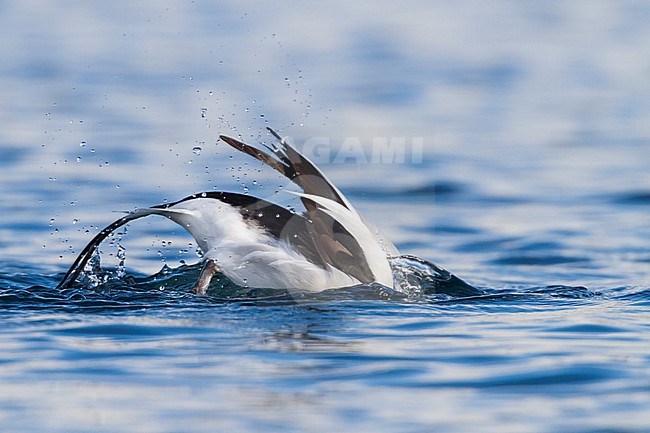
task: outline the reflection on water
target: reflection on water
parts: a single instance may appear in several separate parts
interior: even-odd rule
[[[648,144],[650,88],[647,83],[650,7],[642,1],[390,3],[330,2],[321,4],[212,2],[135,4],[120,1],[97,4],[48,5],[6,1],[0,6],[3,37],[0,67],[0,314],[5,325],[0,332],[0,418],[3,431],[477,431],[647,431],[647,317],[650,253]],[[222,189],[288,201],[285,182],[215,140],[219,133],[238,135],[251,142],[266,141],[265,126],[273,126],[302,145],[324,152],[322,168],[364,214],[377,223],[402,251],[433,262],[463,279],[420,276],[414,287],[433,279],[435,291],[412,297],[365,288],[323,294],[318,299],[272,294],[244,294],[218,280],[210,297],[197,297],[188,293],[198,270],[194,241],[168,221],[159,218],[130,225],[120,240],[102,246],[105,267],[119,263],[117,244],[126,248],[126,279],[59,292],[52,288],[86,242],[121,211],[176,200],[196,191]],[[402,138],[407,145],[421,142],[421,161],[413,149],[386,162],[383,154]]]

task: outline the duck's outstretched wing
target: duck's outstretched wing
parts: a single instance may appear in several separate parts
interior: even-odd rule
[[[325,269],[332,265],[332,261],[317,244],[318,236],[314,236],[315,230],[312,223],[303,216],[265,200],[248,195],[226,192],[213,191],[196,194],[184,198],[178,201],[135,210],[120,218],[104,228],[89,242],[78,256],[56,288],[65,289],[70,287],[76,280],[92,257],[98,246],[116,230],[134,220],[151,215],[159,215],[169,217],[175,212],[183,212],[183,203],[197,199],[214,199],[232,206],[239,211],[243,218],[256,224],[273,238],[287,243],[297,252],[301,254],[311,262]],[[352,238],[349,233],[342,226],[337,232],[337,236]],[[355,276],[354,272],[348,273]]]
[[[151,214],[151,212],[146,212],[146,209],[131,212],[107,226],[98,233],[86,246],[78,256],[56,288],[59,289],[65,289],[71,286],[82,271],[100,244],[117,229],[125,225],[131,221],[144,217]]]
[[[248,195],[228,192],[208,192],[191,196],[178,201],[150,209],[150,213],[165,215],[168,210],[181,207],[183,202],[197,198],[212,198],[228,204],[236,208],[244,219],[253,222],[266,231],[271,237],[289,244],[293,250],[299,253],[313,263],[325,269],[334,267],[357,279],[360,283],[369,283],[377,281],[366,255],[377,247],[374,243],[369,247],[359,242],[372,241],[372,237],[359,217],[337,202],[321,197],[299,194],[302,201],[310,210],[306,215],[298,214],[268,201]],[[333,213],[328,207],[342,210],[338,213]],[[390,285],[382,279],[383,284]],[[371,260],[376,257],[368,256]]]
[[[389,287],[393,286],[390,266],[386,257],[386,250],[394,256],[398,251],[355,210],[342,193],[331,183],[315,165],[269,128],[270,132],[279,140],[279,146],[267,147],[271,154],[229,137],[221,136],[223,140],[235,148],[252,156],[281,173],[302,188],[304,193],[299,195],[306,209],[306,215],[299,215],[272,203],[247,195],[223,192],[209,192],[190,196],[176,202],[133,211],[104,228],[84,248],[57,287],[63,289],[70,287],[82,271],[100,244],[113,232],[131,221],[153,214],[168,216],[177,211],[182,211],[182,202],[199,198],[217,199],[237,208],[244,218],[253,220],[270,235],[289,244],[311,262],[325,268],[334,267],[357,279],[361,283],[379,282]]]

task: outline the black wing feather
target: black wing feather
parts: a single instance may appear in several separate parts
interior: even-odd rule
[[[186,197],[175,202],[152,206],[151,209],[167,209],[185,201],[202,198],[215,199],[233,206],[237,209],[245,219],[254,221],[270,235],[277,239],[285,241],[310,261],[326,269],[329,261],[322,255],[312,235],[311,223],[303,216],[275,204],[252,196],[227,192],[204,192]],[[146,209],[142,209],[126,215],[102,229],[86,246],[78,256],[56,288],[61,290],[69,288],[75,281],[83,270],[100,244],[117,229],[134,220],[153,214]]]
[[[289,144],[280,138],[278,134],[270,128],[267,128],[280,142],[281,147],[270,149],[276,158],[261,150],[230,137],[222,135],[219,138],[234,148],[254,157],[279,172],[302,188],[305,193],[320,196],[334,201],[349,209],[348,203],[332,185],[318,168]]]
[[[115,221],[103,229],[89,242],[76,259],[69,269],[66,274],[56,288],[61,290],[69,288],[74,282],[91,258],[97,247],[113,232],[131,221],[147,216],[149,214],[137,214],[131,213]]]
[[[353,235],[327,213],[322,211],[317,203],[305,197],[301,197],[309,224],[305,227],[312,241],[308,243],[310,247],[314,247],[322,261],[356,278],[363,283],[368,283],[376,281],[361,247]],[[267,128],[272,135],[279,141],[280,147],[267,148],[274,153],[275,158],[268,153],[229,137],[221,136],[220,138],[233,147],[257,159],[278,171],[302,188],[305,193],[326,198],[336,202],[352,211],[351,206],[338,190],[332,185],[317,167],[284,140],[271,128]]]

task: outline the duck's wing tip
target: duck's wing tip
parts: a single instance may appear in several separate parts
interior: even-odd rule
[[[268,132],[272,134],[279,142],[284,143],[284,139],[273,129],[272,128],[267,126],[266,128]]]
[[[147,208],[127,212],[127,214],[107,226],[98,233],[85,247],[72,264],[61,281],[57,284],[56,289],[61,290],[69,288],[75,281],[101,243],[117,229],[136,219],[152,214],[153,212]]]
[[[286,177],[291,178],[293,174],[288,163],[284,158],[280,157],[280,159],[274,157],[262,150],[247,144],[234,138],[223,135],[220,135],[220,139],[228,144],[235,149],[241,152],[253,157],[258,160],[279,172]],[[268,149],[270,150],[276,152],[272,149]]]
[[[268,132],[278,141],[278,146],[273,144],[265,146],[273,155],[228,136],[220,135],[220,139],[234,148],[255,158],[278,171],[300,187],[308,194],[320,196],[335,201],[354,212],[354,209],[346,198],[320,170],[316,165],[289,143],[288,139],[282,138],[273,128],[267,127]]]

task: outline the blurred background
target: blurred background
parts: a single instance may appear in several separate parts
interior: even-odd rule
[[[298,147],[316,138],[327,143],[329,154],[319,160],[325,173],[406,252],[417,254],[480,284],[550,283],[556,280],[601,286],[616,284],[624,273],[626,284],[644,284],[649,276],[650,126],[650,5],[643,1],[463,1],[453,2],[206,2],[55,2],[7,1],[0,3],[0,215],[0,259],[5,269],[37,266],[45,272],[64,271],[88,240],[121,211],[179,199],[193,192],[220,189],[270,196],[287,183],[218,142],[218,134],[239,135],[251,143],[268,142],[267,125],[294,139]],[[156,272],[162,262],[196,261],[192,240],[167,221],[152,220],[128,229],[148,236],[131,235],[127,265],[141,272]],[[372,160],[373,142],[394,139],[406,145],[405,159]],[[344,147],[358,157],[335,158]],[[412,143],[421,143],[421,159],[413,150]]]
[[[650,2],[613,0],[330,2],[164,1],[0,1],[0,390],[0,423],[3,431],[87,432],[254,431],[620,432],[647,432],[650,402],[648,308],[650,300]],[[437,294],[419,300],[384,299],[385,291],[339,291],[292,305],[261,296],[228,302],[188,294],[196,266],[151,276],[165,266],[197,263],[196,245],[183,229],[160,217],[139,220],[102,245],[102,265],[117,264],[118,245],[125,248],[128,278],[96,287],[57,291],[54,285],[89,240],[122,211],[176,200],[207,189],[244,192],[290,205],[289,182],[218,140],[219,134],[238,136],[251,144],[272,143],[266,126],[293,138],[362,212],[405,252],[429,260],[484,290],[484,298],[449,299]],[[150,276],[145,285],[132,284],[132,276]]]

